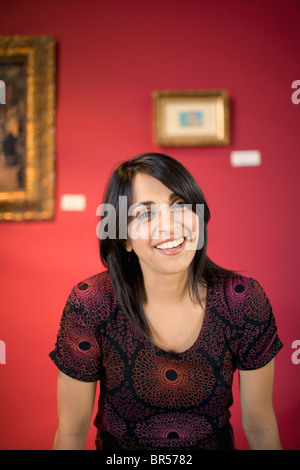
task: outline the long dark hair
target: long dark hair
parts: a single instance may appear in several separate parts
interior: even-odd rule
[[[199,283],[206,285],[215,281],[221,275],[232,275],[233,271],[225,269],[215,264],[206,254],[207,246],[207,224],[210,219],[210,212],[203,193],[195,180],[189,172],[180,162],[169,156],[158,153],[144,153],[120,164],[112,174],[105,192],[104,203],[112,205],[116,211],[116,218],[115,223],[116,237],[100,239],[100,256],[102,263],[109,271],[114,289],[119,302],[125,313],[139,330],[151,340],[151,334],[142,306],[146,298],[142,273],[138,259],[133,250],[129,253],[125,248],[125,241],[120,238],[119,229],[120,211],[119,196],[127,196],[127,210],[133,204],[132,187],[135,175],[139,172],[145,173],[157,179],[181,198],[187,203],[192,205],[192,210],[196,213],[196,204],[204,204],[204,243],[201,249],[197,250],[189,268],[188,281],[189,290],[191,298],[201,304],[199,293]]]

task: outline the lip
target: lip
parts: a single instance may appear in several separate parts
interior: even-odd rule
[[[179,253],[184,249],[186,243],[186,239],[184,236],[184,241],[179,246],[175,248],[165,249],[160,249],[156,247],[161,244],[164,243],[177,240],[176,238],[172,238],[165,240],[162,241],[154,247],[157,251],[164,255],[169,255],[167,256],[174,255],[175,255]]]

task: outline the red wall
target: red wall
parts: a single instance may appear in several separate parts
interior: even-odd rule
[[[58,42],[57,85],[57,210],[54,222],[0,223],[1,288],[0,339],[6,343],[6,364],[0,365],[0,417],[0,449],[51,449],[56,426],[56,370],[47,356],[54,344],[61,312],[70,289],[78,281],[102,269],[98,258],[96,232],[96,207],[100,203],[105,183],[112,169],[119,161],[144,151],[165,151],[181,161],[195,176],[207,197],[212,214],[209,230],[209,254],[216,262],[254,277],[263,285],[272,303],[285,347],[278,355],[275,382],[274,400],[283,446],[287,449],[300,449],[299,406],[300,366],[292,363],[292,342],[300,338],[299,303],[297,299],[299,254],[299,192],[300,106],[291,102],[291,83],[299,78],[300,29],[299,24],[300,5],[298,0],[248,1],[154,0],[145,3],[139,0],[63,1],[12,0],[2,3],[0,34],[54,34]],[[153,144],[151,125],[151,91],[157,89],[201,89],[226,88],[231,95],[232,141],[230,147],[161,149]],[[235,168],[230,165],[230,150],[259,149],[262,155],[262,165],[257,167]],[[61,212],[59,204],[61,195],[66,193],[87,195],[87,211],[80,213]],[[234,386],[233,423],[239,448],[248,448],[241,428],[237,381]],[[92,425],[86,448],[93,448],[94,430]]]

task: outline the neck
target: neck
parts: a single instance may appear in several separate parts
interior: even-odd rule
[[[156,273],[144,275],[144,282],[147,298],[147,304],[149,303],[149,299],[151,300],[151,304],[157,304],[159,305],[166,304],[170,305],[175,304],[177,305],[187,299],[189,295],[188,290],[188,282],[187,284],[188,277],[187,273],[167,274],[159,275]]]

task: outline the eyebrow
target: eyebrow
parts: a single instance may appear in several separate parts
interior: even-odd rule
[[[134,209],[140,206],[148,206],[153,204],[157,204],[153,201],[145,201],[133,205],[132,208],[133,209]],[[170,202],[177,197],[180,197],[177,195],[178,194],[173,192],[173,193],[170,194],[169,199]]]

